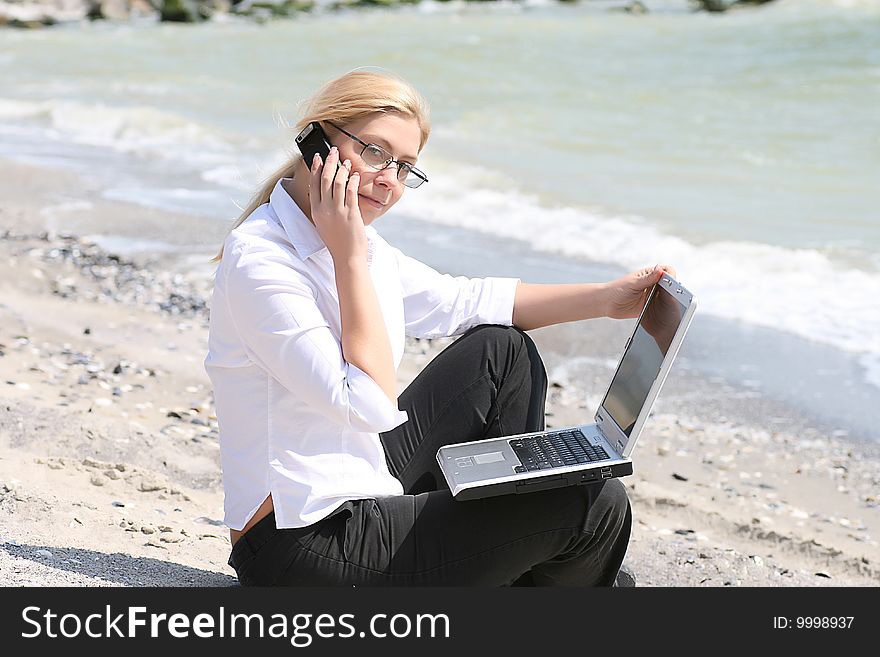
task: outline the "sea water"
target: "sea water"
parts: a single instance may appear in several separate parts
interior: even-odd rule
[[[397,10],[326,12],[262,24],[232,19],[197,26],[93,23],[41,31],[0,31],[0,156],[73,168],[100,182],[106,197],[230,221],[261,178],[288,156],[300,102],[324,81],[361,65],[387,67],[412,81],[431,103],[433,132],[418,164],[430,177],[375,225],[387,238],[441,270],[472,275],[513,275],[534,283],[599,280],[659,262],[670,263],[700,300],[697,318],[668,385],[685,408],[691,376],[714,382],[718,406],[735,397],[760,421],[763,404],[784,404],[788,415],[839,431],[880,440],[880,65],[880,0],[779,0],[766,6],[724,14],[692,13],[684,2],[648,2],[647,16],[609,10],[615,3],[425,3]],[[601,358],[613,364],[619,344],[613,343]]]

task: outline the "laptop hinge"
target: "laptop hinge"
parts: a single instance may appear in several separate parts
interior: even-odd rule
[[[611,445],[616,448],[619,456],[623,456],[624,444],[620,439],[614,441],[610,440],[603,430],[601,424],[604,419],[600,413],[597,413],[596,418],[598,421],[596,427],[599,433],[607,444]]]

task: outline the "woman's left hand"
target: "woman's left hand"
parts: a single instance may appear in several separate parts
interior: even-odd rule
[[[633,272],[613,281],[604,284],[606,314],[609,318],[618,319],[637,318],[644,307],[651,289],[665,273],[675,277],[676,273],[675,269],[668,265],[657,265],[653,267],[649,267]]]

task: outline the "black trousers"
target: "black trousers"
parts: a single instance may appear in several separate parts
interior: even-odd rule
[[[304,528],[276,529],[273,513],[260,521],[235,543],[229,560],[243,585],[370,586],[451,585],[525,585],[612,586],[624,558],[631,531],[630,505],[623,484],[615,478],[594,484],[460,502],[453,499],[434,458],[440,445],[543,429],[547,377],[534,341],[518,329],[487,324],[471,329],[432,360],[399,398],[400,409],[408,411],[410,421],[380,436],[391,472],[403,483],[405,495],[350,501],[319,522]]]

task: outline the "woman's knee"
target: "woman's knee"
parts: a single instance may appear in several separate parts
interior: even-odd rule
[[[524,347],[525,343],[524,339],[531,340],[526,334],[515,327],[492,324],[481,324],[470,329],[460,338],[469,340],[478,339],[488,344],[495,344],[505,346],[509,346],[515,349],[520,349]]]
[[[522,355],[526,356],[533,374],[533,378],[543,379],[546,383],[547,376],[545,368],[538,349],[531,337],[524,331],[516,327],[490,324],[475,326],[461,337],[471,340],[477,339],[481,341],[490,353],[495,353],[498,359],[505,359],[512,363],[518,360]]]
[[[620,480],[615,478],[604,481],[601,485],[601,490],[592,502],[588,515],[586,531],[594,534],[597,530],[614,528],[619,529],[631,525],[631,507],[626,487]]]

